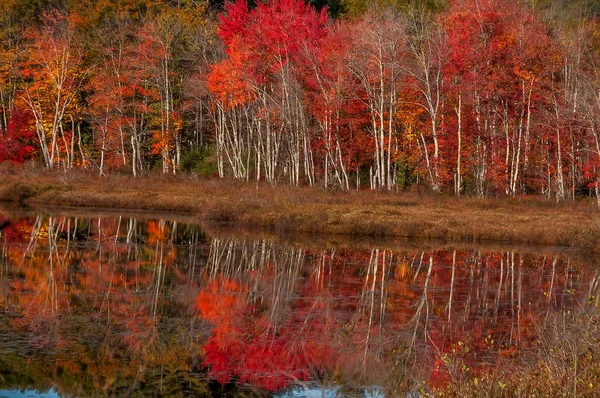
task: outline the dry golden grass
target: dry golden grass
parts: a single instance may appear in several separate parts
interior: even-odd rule
[[[592,251],[600,251],[600,212],[591,200],[582,200],[559,203],[532,197],[513,199],[477,199],[403,193],[360,191],[346,192],[326,192],[317,188],[273,187],[232,181],[199,180],[181,176],[158,176],[135,178],[128,176],[114,176],[102,178],[79,171],[67,174],[37,171],[28,173],[22,172],[0,176],[0,201],[16,203],[34,207],[62,206],[178,212],[189,214],[204,220],[230,223],[244,227],[279,233],[333,234],[374,237],[436,239],[449,242],[525,244],[530,245],[556,245],[581,248]]]
[[[600,299],[591,295],[587,303],[581,303],[580,309],[550,314],[542,323],[536,326],[538,338],[535,348],[530,352],[521,354],[515,359],[511,359],[485,370],[480,375],[463,374],[460,380],[450,383],[440,390],[422,395],[429,397],[485,397],[496,398],[529,397],[600,397],[600,342],[598,338],[600,334]],[[458,356],[451,363],[453,368],[461,368],[463,363]],[[457,369],[459,373],[465,371]]]

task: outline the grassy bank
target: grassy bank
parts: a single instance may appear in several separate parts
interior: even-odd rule
[[[66,175],[57,173],[31,173],[21,172],[0,176],[0,201],[34,207],[61,206],[179,212],[187,213],[203,220],[232,223],[236,225],[280,233],[307,233],[396,238],[436,239],[451,242],[524,244],[529,245],[557,245],[600,251],[600,212],[591,200],[557,203],[538,198],[500,199],[459,198],[411,193],[369,192],[325,192],[317,188],[272,187],[261,185],[210,180],[198,180],[185,177],[161,176],[137,178],[116,176],[102,178],[79,172]]]

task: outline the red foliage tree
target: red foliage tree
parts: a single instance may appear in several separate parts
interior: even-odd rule
[[[246,0],[227,4],[220,20],[218,33],[226,47],[227,58],[214,66],[208,78],[208,87],[214,97],[219,112],[216,135],[217,155],[220,160],[219,174],[223,176],[222,159],[227,158],[236,178],[249,178],[248,154],[254,154],[257,179],[261,179],[261,172],[269,183],[274,183],[282,167],[287,167],[283,174],[288,174],[293,184],[299,184],[300,164],[304,160],[304,171],[311,184],[314,176],[304,104],[302,98],[304,94],[301,70],[306,65],[302,63],[304,53],[324,36],[327,17],[326,11],[319,12],[301,0],[275,0],[259,4],[250,10]],[[285,153],[289,155],[287,159],[282,159]]]
[[[30,112],[24,111],[14,111],[11,115],[7,127],[4,131],[0,131],[0,162],[5,161],[11,161],[20,163],[33,157],[34,153],[33,141],[35,137],[33,129],[33,119]]]
[[[449,108],[457,111],[449,113],[447,129],[454,131],[461,129],[466,162],[476,186],[476,193],[482,197],[488,189],[503,190],[510,195],[537,185],[529,169],[535,157],[543,156],[537,135],[536,117],[550,102],[550,88],[554,83],[556,69],[560,67],[558,53],[543,25],[532,11],[513,2],[488,0],[482,1],[458,0],[452,2],[443,22],[446,29],[448,57],[445,67],[445,77],[451,94]],[[447,145],[448,150],[455,145]]]

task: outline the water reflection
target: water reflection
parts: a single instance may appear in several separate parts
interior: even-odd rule
[[[271,241],[207,236],[199,226],[174,221],[121,217],[40,216],[15,218],[0,233],[0,387],[10,389],[54,390],[63,395],[231,395],[278,391],[277,396],[381,396],[432,389],[484,373],[486,369],[521,361],[540,344],[539,329],[562,313],[596,305],[599,279],[594,268],[562,255],[525,254],[513,251],[383,249],[362,249],[303,247]]]
[[[0,390],[0,398],[35,398],[33,397],[40,398],[57,398],[58,394],[51,389],[46,392],[41,392],[33,390]]]

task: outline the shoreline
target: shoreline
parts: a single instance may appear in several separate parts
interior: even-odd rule
[[[559,203],[535,197],[477,199],[428,194],[361,191],[339,192],[325,192],[315,187],[273,187],[233,181],[191,179],[185,176],[170,176],[132,177],[122,176],[98,177],[87,174],[63,175],[49,173],[45,175],[5,175],[0,178],[0,202],[32,208],[65,207],[162,212],[187,214],[200,221],[223,222],[246,229],[257,229],[279,234],[291,234],[295,233],[360,237],[435,240],[446,243],[495,244],[559,246],[600,253],[600,211],[592,200],[584,199]]]

